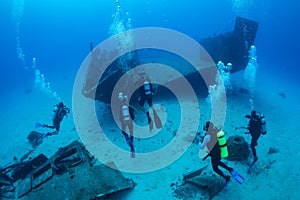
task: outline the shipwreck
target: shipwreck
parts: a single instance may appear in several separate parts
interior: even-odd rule
[[[104,199],[109,195],[128,189],[135,187],[135,182],[131,179],[125,178],[120,171],[116,170],[116,166],[112,163],[101,164],[96,162],[95,158],[86,150],[82,143],[75,141],[70,144],[59,149],[52,157],[48,158],[43,154],[40,154],[33,158],[19,162],[14,163],[0,168],[0,199],[19,199],[23,200],[40,199],[84,199],[88,200],[93,199]]]
[[[97,69],[101,60],[93,59],[90,64],[90,69],[87,73],[87,77],[90,77],[84,81],[84,85],[82,87],[82,94],[86,97],[107,103],[111,102],[113,90],[118,81],[125,73],[139,65],[149,63],[160,63],[168,65],[179,71],[190,83],[195,91],[195,92],[203,94],[207,93],[207,81],[205,82],[197,72],[189,69],[182,69],[183,59],[175,55],[171,55],[167,52],[157,51],[152,49],[147,52],[139,50],[131,52],[120,57],[113,61],[105,71],[101,77],[97,77],[93,76],[101,69]],[[232,63],[232,68],[231,73],[233,73],[245,69],[249,59],[249,48],[254,44],[256,35],[258,28],[258,22],[246,18],[236,17],[234,30],[223,34],[217,35],[213,37],[205,38],[199,40],[200,45],[203,46],[214,62],[222,61],[224,63]],[[90,52],[91,57],[97,58],[100,50],[94,49]],[[137,78],[132,76],[129,81],[134,82]],[[206,73],[216,73],[212,71],[205,72]],[[127,83],[132,85],[135,83]]]

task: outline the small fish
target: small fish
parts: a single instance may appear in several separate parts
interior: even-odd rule
[[[278,95],[284,98],[288,98],[287,97],[285,93],[278,93]]]

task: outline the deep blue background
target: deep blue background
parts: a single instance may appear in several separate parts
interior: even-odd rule
[[[214,34],[232,30],[235,18],[238,15],[250,18],[259,22],[259,29],[255,43],[258,51],[258,61],[262,70],[281,74],[281,78],[292,80],[299,85],[298,76],[299,69],[298,62],[300,50],[300,27],[299,12],[300,4],[297,0],[281,1],[271,0],[235,1],[240,3],[240,9],[233,8],[234,0],[191,0],[187,1],[177,0],[151,0],[147,1],[119,0],[122,10],[129,13],[133,28],[149,26],[155,26],[169,28],[179,31],[197,40]],[[108,30],[113,20],[112,16],[116,10],[116,4],[114,0],[43,0],[39,1],[33,0],[25,0],[24,7],[24,13],[20,25],[20,32],[21,44],[26,55],[26,62],[30,68],[32,58],[36,57],[38,61],[37,67],[44,73],[48,81],[54,84],[59,77],[55,76],[58,72],[74,78],[81,63],[89,51],[89,43],[93,42],[94,46],[109,37]],[[2,76],[0,89],[9,92],[18,87],[29,87],[33,85],[34,77],[31,70],[25,70],[23,65],[18,59],[16,53],[16,34],[15,25],[11,19],[13,0],[3,0],[0,4],[0,30],[1,34],[0,43],[1,64],[0,68]]]

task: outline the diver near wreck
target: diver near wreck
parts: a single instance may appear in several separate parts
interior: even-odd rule
[[[152,131],[153,127],[153,123],[149,110],[146,110],[144,106],[145,102],[146,100],[148,105],[150,109],[152,109],[154,117],[154,120],[156,128],[162,128],[162,124],[160,119],[157,114],[155,110],[152,106],[153,105],[153,101],[152,100],[155,93],[153,86],[149,77],[146,73],[142,73],[140,78],[137,84],[142,86],[139,89],[140,94],[139,101],[139,105],[142,111],[146,113],[150,131]]]
[[[53,125],[42,124],[40,123],[36,123],[36,127],[42,127],[54,129],[56,130],[53,132],[49,132],[48,131],[47,136],[56,135],[58,134],[60,129],[60,125],[64,117],[65,117],[70,113],[70,109],[69,108],[65,106],[63,102],[60,102],[60,103],[56,105],[54,111],[53,109],[52,121]]]
[[[250,145],[251,149],[254,159],[252,163],[250,164],[249,171],[251,168],[258,159],[256,150],[256,146],[259,144],[257,142],[260,136],[266,134],[266,124],[264,115],[258,114],[257,113],[255,110],[252,110],[250,115],[246,115],[245,117],[249,119],[248,125],[247,127],[243,127],[245,128],[249,131],[244,134],[250,134],[251,136],[251,143]]]
[[[60,125],[64,117],[65,117],[70,113],[70,109],[69,108],[65,106],[63,102],[59,102],[56,106],[55,104],[55,109],[53,110],[52,121],[52,125],[49,125],[40,123],[36,123],[35,126],[37,128],[41,127],[43,128],[47,128],[54,129],[56,130],[52,132],[48,132],[44,134],[42,134],[40,133],[35,131],[31,131],[31,132],[27,137],[31,144],[35,147],[42,143],[43,139],[44,139],[49,136],[56,135],[58,134],[60,129]]]
[[[153,87],[150,80],[149,76],[145,73],[142,73],[141,76],[141,80],[140,78],[139,82],[142,86],[140,88],[140,95],[139,104],[141,107],[141,108],[145,110],[144,105],[145,101],[147,101],[149,107],[152,107],[152,100],[154,93]]]
[[[120,92],[119,95],[119,99],[121,102],[120,110],[119,119],[121,123],[121,127],[122,133],[124,136],[129,147],[131,152],[130,157],[134,158],[135,156],[135,151],[133,143],[133,121],[135,117],[134,115],[134,111],[133,107],[129,105],[127,96]],[[128,126],[129,134],[126,131],[126,129]],[[130,133],[130,137],[129,135]]]
[[[222,145],[220,145],[220,141],[217,139],[222,139],[224,138],[224,134],[221,130],[221,129],[216,128],[212,122],[208,121],[207,121],[203,129],[207,132],[204,138],[202,144],[200,140],[199,145],[201,150],[207,148],[208,152],[207,156],[205,156],[202,160],[204,161],[209,155],[211,158],[211,164],[214,171],[219,175],[225,179],[226,183],[226,184],[230,181],[230,177],[229,175],[225,175],[222,170],[219,169],[219,165],[220,166],[228,171],[238,183],[242,184],[244,182],[244,178],[237,173],[234,169],[228,166],[224,163],[221,161],[222,155],[221,149],[222,147],[226,147],[226,152],[224,153],[228,155],[226,144],[226,140]],[[223,133],[223,135],[218,135],[219,133]]]
[[[142,111],[146,113],[150,130],[154,129],[153,128],[153,122],[150,116],[149,110],[147,111],[144,106],[146,100],[149,107],[150,109],[152,106],[152,100],[154,93],[153,87],[150,80],[149,76],[145,73],[142,73],[139,81],[138,82],[139,86],[140,84],[141,86],[139,89],[140,94],[139,101],[139,105]]]

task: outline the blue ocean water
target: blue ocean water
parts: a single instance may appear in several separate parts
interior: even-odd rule
[[[300,3],[296,0],[283,1],[275,0],[192,0],[187,1],[177,0],[118,0],[94,0],[77,1],[65,0],[1,0],[0,5],[0,47],[1,61],[0,68],[2,76],[0,80],[1,98],[0,102],[21,101],[23,99],[14,99],[34,92],[36,101],[45,101],[45,92],[51,101],[45,103],[51,107],[52,103],[62,99],[70,105],[72,101],[72,94],[73,84],[77,71],[85,58],[89,54],[91,42],[94,47],[111,36],[110,28],[114,20],[118,5],[120,5],[124,22],[130,18],[130,24],[132,28],[152,27],[162,27],[178,31],[198,41],[202,38],[209,37],[231,31],[234,27],[234,22],[237,16],[245,17],[257,21],[259,26],[255,42],[259,67],[258,71],[259,83],[267,82],[270,86],[275,79],[281,84],[288,83],[293,84],[295,88],[286,91],[281,88],[286,88],[291,85],[281,85],[280,90],[274,91],[276,98],[279,92],[282,93],[282,101],[290,97],[289,92],[298,93],[299,80],[298,75],[300,71],[298,60],[300,49],[300,28],[299,11]],[[13,133],[11,137],[16,135],[20,136],[26,135],[33,127],[36,118],[28,120],[27,113],[33,116],[41,110],[48,115],[48,108],[38,108],[32,113],[30,107],[25,108],[20,113],[22,120],[22,127],[16,126],[16,130],[26,129],[23,133]],[[3,132],[8,132],[16,125],[21,125],[12,120]],[[270,96],[263,97],[268,101]],[[13,115],[8,118],[13,120]],[[12,113],[18,113],[14,109]],[[291,106],[288,110],[293,111]],[[23,124],[29,120],[28,124]],[[11,109],[10,105],[6,108]]]
[[[19,0],[9,1],[1,1],[1,39],[1,68],[2,74],[7,74],[2,79],[1,89],[9,92],[13,88],[23,85],[29,87],[33,84],[34,76],[30,70],[25,70],[24,65],[17,56],[17,49],[16,38],[18,33],[21,47],[25,56],[26,65],[29,69],[32,64],[32,58],[37,58],[37,66],[42,72],[50,83],[55,84],[57,78],[56,74],[60,72],[74,76],[81,63],[89,51],[89,46],[91,42],[96,45],[110,36],[108,31],[113,19],[112,15],[116,12],[116,1],[98,1],[94,0],[84,1],[49,1]],[[145,1],[138,1],[120,0],[120,5],[124,13],[128,12],[131,19],[133,28],[145,27],[149,26],[170,28],[183,33],[196,40],[231,30],[236,16],[242,16],[260,22],[255,44],[257,46],[260,65],[266,68],[271,68],[272,73],[284,74],[284,78],[296,81],[298,72],[297,59],[300,48],[298,11],[299,1],[293,0],[288,2],[265,0],[261,1],[251,0],[201,1],[193,0],[185,2],[179,0]],[[18,19],[13,17],[17,5],[19,10]],[[16,31],[17,20],[20,25]],[[9,81],[9,85],[2,86]]]

